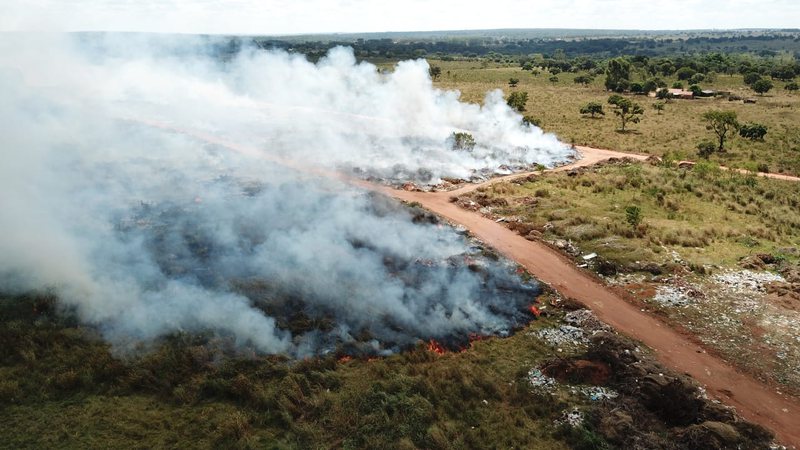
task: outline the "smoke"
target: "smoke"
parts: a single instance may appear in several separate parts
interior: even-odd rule
[[[301,56],[247,49],[232,55],[201,42],[183,46],[110,35],[87,42],[60,35],[6,35],[0,43],[0,146],[3,163],[0,167],[0,290],[12,293],[52,290],[87,323],[94,325],[118,348],[179,331],[211,331],[268,354],[311,355],[344,348],[352,352],[389,353],[428,338],[507,333],[529,318],[524,310],[536,294],[535,286],[521,282],[508,263],[488,258],[456,231],[386,199],[278,163],[284,160],[325,168],[351,170],[392,181],[437,182],[442,176],[467,178],[488,169],[560,162],[570,151],[539,129],[520,125],[519,116],[506,107],[499,93],[490,93],[482,107],[458,102],[458,94],[432,88],[424,61],[401,62],[391,74],[380,74],[372,64],[356,63],[350,50],[337,47],[315,65]],[[154,122],[173,129],[201,132],[256,147],[258,154],[241,154],[145,124]],[[472,151],[453,151],[446,138],[459,129],[471,132],[478,143]]]

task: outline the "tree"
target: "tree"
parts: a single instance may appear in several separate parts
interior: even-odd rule
[[[555,66],[550,66],[552,67],[548,67],[548,71],[552,74],[550,75],[558,75],[560,72],[561,74],[561,69],[559,67]]]
[[[644,109],[639,104],[635,103],[628,99],[618,95],[613,95],[608,98],[608,103],[615,106],[614,113],[616,115],[621,119],[621,131],[625,131],[627,122],[637,123],[641,120],[640,116],[644,113]]]
[[[429,69],[429,74],[431,78],[433,81],[437,81],[439,78],[441,74],[441,67],[437,66],[430,66]]]
[[[689,67],[683,67],[677,71],[676,75],[679,80],[690,80],[697,72],[693,69]]]
[[[554,76],[549,77],[549,81],[554,84],[559,82],[559,78],[557,76],[553,75]]]
[[[529,126],[541,127],[541,120],[532,116],[528,115],[525,115],[522,120],[522,123]]]
[[[684,87],[683,83],[677,82],[676,82],[672,84],[672,88],[675,89],[683,89]]]
[[[718,141],[718,147],[717,151],[724,152],[724,144],[728,132],[733,129],[738,129],[739,126],[736,113],[733,111],[712,110],[704,113],[702,117],[707,123],[706,128],[712,131],[717,135]]]
[[[580,109],[580,113],[585,115],[588,114],[594,119],[596,114],[605,115],[602,104],[595,102],[590,102]]]
[[[509,86],[513,88],[514,87],[516,87],[519,82],[519,79],[515,78],[510,78],[509,81]]]
[[[573,81],[577,84],[581,84],[585,86],[591,84],[594,80],[593,76],[587,75],[582,75],[575,77]]]
[[[715,143],[709,141],[705,141],[698,144],[697,147],[698,152],[698,156],[704,159],[708,159],[717,149]]]
[[[665,102],[657,102],[652,105],[652,106],[657,112],[658,115],[661,115],[663,110],[665,109]]]
[[[630,81],[631,64],[627,59],[620,57],[609,60],[607,65],[605,85],[606,89],[616,92],[622,92],[628,88]]]
[[[773,88],[773,83],[767,79],[761,78],[751,85],[751,87],[754,91],[760,95],[762,95],[767,92]]]
[[[625,208],[626,222],[635,230],[641,224],[642,218],[641,208],[634,205],[630,205]]]
[[[754,141],[763,141],[764,136],[767,134],[768,129],[765,125],[757,123],[746,123],[748,124],[741,125],[739,129],[739,135],[744,138]]]
[[[706,78],[702,73],[696,73],[689,79],[689,83],[695,85],[700,83],[704,81]]]
[[[475,139],[470,133],[464,132],[455,132],[451,134],[451,135],[449,140],[453,149],[458,150],[471,151],[475,147],[476,143]]]
[[[785,85],[785,90],[789,91],[790,93],[793,92],[798,91],[799,88],[798,83],[794,82],[792,82]]]
[[[635,82],[630,84],[630,88],[631,92],[638,94],[640,94],[645,93],[644,88],[644,87],[641,83]]]
[[[743,80],[746,85],[750,86],[756,82],[757,81],[761,79],[761,75],[759,73],[755,72],[748,72],[744,74]]]
[[[526,92],[515,91],[510,94],[507,99],[507,104],[512,108],[520,112],[525,111],[525,106],[527,102],[528,98],[528,93]]]

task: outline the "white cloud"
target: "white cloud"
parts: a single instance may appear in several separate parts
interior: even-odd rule
[[[504,0],[487,1],[459,0],[422,1],[314,0],[297,1],[273,0],[4,0],[0,10],[0,30],[54,30],[58,31],[93,30],[201,33],[282,34],[320,32],[344,32],[501,28],[585,28],[674,29],[768,27],[796,27],[800,20],[800,4],[793,0],[709,0],[676,0],[656,3],[631,0],[574,0],[570,1],[540,0],[536,1]]]

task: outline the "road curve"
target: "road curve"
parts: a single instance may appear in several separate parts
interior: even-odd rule
[[[705,352],[701,347],[660,320],[650,315],[628,302],[590,274],[578,268],[565,256],[541,242],[528,240],[502,225],[475,213],[460,208],[450,201],[450,196],[463,194],[484,186],[529,175],[536,172],[521,173],[493,179],[481,184],[465,186],[453,191],[439,192],[403,191],[350,178],[327,171],[310,169],[306,166],[304,170],[324,176],[333,176],[374,191],[380,192],[403,201],[416,202],[454,223],[464,225],[474,236],[524,267],[539,280],[550,285],[563,295],[577,299],[592,309],[599,318],[620,332],[640,341],[654,350],[658,359],[668,367],[691,376],[704,385],[708,393],[726,404],[735,407],[739,414],[748,420],[762,425],[773,431],[781,443],[800,448],[800,400],[783,394],[743,373],[717,357]],[[554,170],[561,171],[592,164],[612,158],[630,158],[645,160],[650,156],[586,147],[577,147],[583,158]],[[249,146],[230,142],[206,134],[156,123],[139,121],[148,125],[183,134],[222,146],[246,155],[265,157],[261,152]],[[799,177],[771,176],[790,181],[800,181]],[[777,174],[759,174],[766,177]],[[290,164],[299,168],[299,163]]]

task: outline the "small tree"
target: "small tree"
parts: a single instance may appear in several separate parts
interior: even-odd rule
[[[769,80],[761,78],[750,86],[754,91],[760,95],[762,95],[767,92],[773,88],[773,83]]]
[[[541,127],[541,120],[532,116],[528,115],[527,115],[522,118],[522,123],[529,126]]]
[[[559,78],[557,76],[553,75],[554,76],[549,77],[549,81],[554,84],[559,82]]]
[[[605,85],[606,89],[617,92],[622,92],[626,90],[630,83],[631,64],[627,59],[620,57],[609,60],[607,65]]]
[[[748,72],[744,74],[743,79],[744,82],[747,86],[751,86],[756,82],[761,79],[761,75],[759,73],[755,72]]]
[[[634,205],[630,205],[625,208],[626,221],[635,231],[640,224],[643,218],[642,213],[640,207]]]
[[[512,108],[520,112],[525,111],[525,106],[527,102],[528,98],[528,93],[526,92],[515,91],[510,94],[507,99],[507,104]]]
[[[519,79],[515,78],[510,78],[509,81],[509,86],[513,88],[517,86],[519,82]]]
[[[707,159],[716,151],[716,144],[712,142],[708,141],[704,141],[697,145],[698,155],[700,158]]]
[[[652,105],[652,108],[656,110],[658,115],[661,115],[663,110],[665,109],[665,102],[657,102]]]
[[[621,119],[621,131],[625,132],[627,122],[637,123],[641,120],[640,116],[644,114],[644,109],[639,104],[635,103],[628,99],[618,95],[613,95],[608,98],[608,103],[615,106],[614,113],[616,115]]]
[[[740,126],[739,131],[739,135],[744,138],[754,141],[763,141],[764,136],[767,134],[768,129],[765,125],[756,123],[749,123]]]
[[[475,139],[470,133],[464,132],[455,132],[451,134],[449,141],[451,142],[451,147],[455,150],[459,150],[470,151],[475,148],[476,143]]]
[[[706,128],[714,132],[717,136],[719,145],[718,146],[718,152],[724,152],[724,144],[728,132],[733,129],[738,129],[739,125],[737,119],[736,113],[732,111],[713,110],[704,113],[702,117],[707,123]]]
[[[586,86],[590,84],[594,81],[593,77],[589,75],[581,75],[574,78],[574,83],[579,84]]]
[[[595,102],[590,102],[580,109],[580,113],[584,115],[589,114],[593,118],[595,118],[597,114],[601,115],[605,115],[602,104]]]
[[[696,73],[697,72],[689,67],[682,67],[682,68],[678,70],[675,74],[679,80],[690,80]]]
[[[437,81],[439,78],[441,74],[441,67],[437,66],[430,66],[429,69],[429,74],[431,78],[433,81]]]
[[[799,90],[800,88],[800,87],[797,82],[792,82],[785,85],[784,89],[790,92],[791,93]]]

